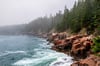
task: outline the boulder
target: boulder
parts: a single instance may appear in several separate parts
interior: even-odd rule
[[[96,66],[100,66],[100,60],[98,61],[97,62]]]
[[[100,57],[94,56],[95,55],[90,55],[90,57],[88,57],[85,59],[80,60],[80,61],[75,62],[70,66],[100,66]]]
[[[53,39],[55,40],[53,41],[54,45],[57,45],[62,44],[62,40],[57,39]]]
[[[89,49],[90,51],[91,46],[93,43],[88,37],[88,36],[79,37],[78,35],[79,39],[78,37],[77,39],[73,41],[72,45],[71,54],[74,55],[83,55],[86,54],[84,55],[88,54]]]
[[[79,55],[77,56],[83,55],[87,56],[88,53],[89,55],[88,51],[90,50],[91,46],[93,43],[90,38],[89,36],[85,35],[73,35],[69,37],[67,37],[67,34],[62,32],[63,33],[53,33],[51,36],[52,43],[54,43],[53,48],[58,49],[61,51],[64,50],[70,50],[71,52],[71,53],[72,56],[77,55],[75,56]]]
[[[65,50],[69,48],[70,47],[71,47],[70,41],[65,42],[67,41],[66,40],[62,40],[56,39],[58,40],[54,40],[54,44],[55,48],[62,50]]]

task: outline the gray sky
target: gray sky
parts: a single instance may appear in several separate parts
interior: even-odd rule
[[[72,8],[73,4],[74,4],[75,0],[0,0],[0,26],[7,25],[20,24],[27,23],[37,18],[38,17],[44,16],[47,15],[53,14],[53,15],[60,10],[63,11],[65,6],[66,5],[68,9]]]

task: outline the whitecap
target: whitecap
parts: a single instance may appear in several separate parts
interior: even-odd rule
[[[67,57],[61,57],[59,58],[55,61],[50,64],[50,66],[69,66],[73,63],[72,59],[73,58],[69,56]]]
[[[4,53],[0,54],[0,56],[4,56],[10,54],[20,53],[27,54],[27,52],[23,51],[5,51]]]
[[[54,51],[49,51],[49,52],[37,52],[36,56],[37,55],[37,57],[36,58],[32,57],[32,58],[24,58],[14,63],[13,65],[15,65],[15,66],[37,66],[38,64],[44,63],[49,61],[51,62],[51,64],[49,64],[49,66],[70,66],[71,63],[72,63],[72,57],[68,56],[62,53],[59,53]],[[42,55],[41,53],[43,53]],[[39,57],[40,55],[41,57]],[[51,61],[50,60],[51,60]]]
[[[24,58],[24,59],[18,61],[11,65],[25,65],[33,63],[32,59],[33,61],[33,59]]]
[[[21,53],[26,54],[28,52],[24,51],[4,51],[9,54],[17,53]]]

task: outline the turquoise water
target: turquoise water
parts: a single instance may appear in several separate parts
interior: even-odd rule
[[[38,38],[33,36],[29,36],[23,35],[25,36],[0,36],[0,66],[71,66],[69,65],[73,62],[71,57],[66,55],[62,53],[57,52],[50,49],[51,46],[47,44],[49,43],[44,39],[42,38]]]

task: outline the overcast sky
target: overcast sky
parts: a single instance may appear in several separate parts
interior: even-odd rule
[[[0,0],[0,26],[7,25],[20,24],[27,23],[37,18],[38,17],[44,16],[47,15],[53,14],[53,15],[60,10],[63,11],[65,6],[66,5],[68,9],[72,8],[73,4],[74,4],[75,0]]]

